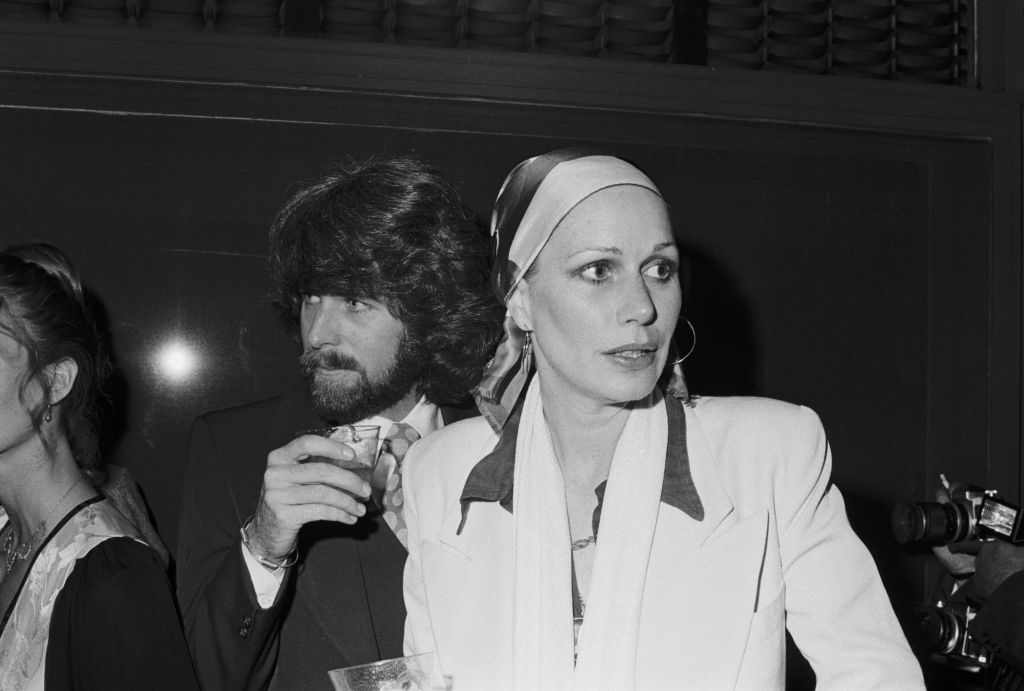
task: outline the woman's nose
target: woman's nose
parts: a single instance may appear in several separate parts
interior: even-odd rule
[[[627,285],[620,311],[621,320],[625,323],[634,323],[645,325],[652,323],[657,318],[657,311],[647,285],[642,277],[637,277]]]

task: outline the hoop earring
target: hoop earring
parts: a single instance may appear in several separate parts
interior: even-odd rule
[[[690,348],[683,356],[673,361],[673,365],[679,365],[684,361],[694,352],[696,344],[697,338],[696,332],[694,327],[687,317],[683,318],[689,327],[692,335],[692,340]]]
[[[45,413],[43,417],[44,421],[48,423],[52,421],[52,412],[53,404],[47,404]]]

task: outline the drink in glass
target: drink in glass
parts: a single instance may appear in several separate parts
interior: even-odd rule
[[[378,456],[378,442],[380,426],[371,425],[342,425],[311,430],[302,432],[298,435],[311,434],[320,436],[344,443],[355,452],[354,458],[347,460],[336,459],[319,456],[311,456],[301,462],[326,462],[354,473],[369,485]]]

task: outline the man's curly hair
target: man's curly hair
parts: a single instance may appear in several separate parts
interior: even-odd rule
[[[463,402],[480,377],[500,333],[503,309],[489,290],[489,244],[485,231],[471,210],[463,204],[453,180],[444,172],[412,155],[373,158],[341,164],[301,186],[286,203],[273,222],[270,233],[270,267],[277,290],[274,306],[297,334],[303,294],[371,298],[385,303],[392,315],[403,323],[408,341],[422,366],[417,391],[438,405]]]

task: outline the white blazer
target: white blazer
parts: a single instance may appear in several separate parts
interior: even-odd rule
[[[636,689],[784,689],[786,628],[814,669],[820,689],[924,689],[921,673],[895,617],[870,554],[850,528],[839,491],[830,485],[831,455],[820,421],[810,409],[767,399],[747,398],[700,398],[684,411],[690,471],[705,513],[700,522],[668,504],[661,503],[644,594],[637,664]],[[444,673],[452,675],[457,691],[510,688],[512,649],[512,515],[496,502],[473,502],[460,535],[457,531],[463,516],[459,499],[469,471],[496,445],[497,437],[481,417],[448,426],[416,444],[406,458],[403,476],[410,541],[404,588],[406,604],[405,653],[436,651]]]

